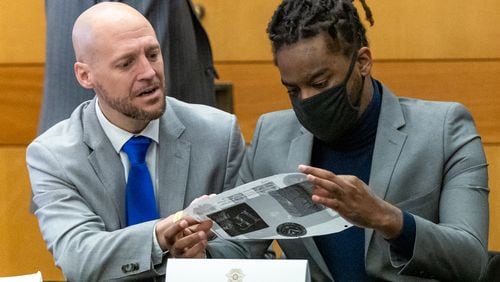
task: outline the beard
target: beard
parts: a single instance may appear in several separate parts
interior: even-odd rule
[[[353,107],[358,108],[361,106],[361,99],[363,95],[364,84],[365,80],[365,76],[353,76],[353,82],[352,80],[353,85],[350,90],[349,93],[352,95],[348,95],[349,101]]]
[[[131,103],[130,96],[126,96],[113,98],[109,95],[108,91],[99,83],[97,83],[95,89],[96,93],[100,93],[99,98],[103,100],[108,106],[126,116],[137,120],[150,121],[158,118],[162,116],[165,111],[166,106],[165,95],[159,102],[159,107],[155,110],[146,110],[140,107],[135,106]],[[161,87],[163,92],[164,94],[164,87]]]

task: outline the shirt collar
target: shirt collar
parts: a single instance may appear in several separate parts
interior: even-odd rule
[[[100,108],[97,97],[96,98],[95,108],[98,120],[106,135],[112,144],[116,152],[119,153],[123,145],[132,137],[138,135],[147,137],[151,139],[158,144],[159,140],[159,119],[151,120],[143,131],[138,134],[134,134],[124,130],[118,127],[112,123],[105,117]]]

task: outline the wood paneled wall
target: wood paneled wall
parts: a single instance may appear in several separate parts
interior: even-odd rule
[[[45,28],[44,11],[44,1],[20,0],[14,1],[0,1],[0,64],[11,63],[44,63]]]
[[[500,23],[500,18],[495,16],[500,10],[500,1],[492,0],[475,1],[455,0],[431,1],[413,1],[367,0],[374,13],[376,23],[374,27],[367,27],[374,59],[373,74],[399,95],[435,100],[453,100],[465,104],[472,112],[483,140],[489,164],[490,180],[490,250],[500,250],[500,171],[500,82],[496,78],[500,70],[500,29],[496,28]],[[46,280],[63,279],[60,271],[53,266],[53,261],[42,240],[36,220],[28,211],[30,191],[24,156],[26,145],[35,137],[42,94],[45,29],[43,1],[18,0],[0,2],[0,112],[0,192],[5,196],[0,198],[0,276],[14,275],[41,270]],[[280,0],[231,1],[227,0],[192,0],[205,7],[204,24],[211,40],[217,67],[221,80],[234,83],[234,108],[246,140],[250,141],[259,114],[290,107],[284,88],[280,84],[279,74],[271,61],[270,47],[265,34],[266,24]]]
[[[44,280],[58,280],[62,279],[62,274],[54,265],[51,255],[47,250],[39,230],[37,221],[34,215],[29,212],[29,205],[31,193],[25,159],[25,146],[16,145],[10,146],[1,145],[0,148],[0,192],[2,196],[0,200],[0,277],[33,273],[41,270]]]
[[[42,96],[43,76],[43,64],[0,64],[0,111],[2,115],[0,119],[0,125],[2,129],[10,129],[0,131],[0,145],[23,145],[27,144],[34,138],[39,115]]]
[[[29,205],[31,193],[25,159],[25,152],[26,146],[35,136],[42,95],[45,34],[44,1],[18,0],[14,1],[0,1],[0,113],[0,187],[0,256],[0,277],[33,273],[40,270],[45,280],[63,280],[62,274],[54,265],[51,255],[47,250],[40,233],[36,217],[29,212]]]
[[[430,0],[408,1],[380,0],[367,0],[375,19],[375,25],[371,28],[364,20],[374,59],[481,59],[500,58],[500,50],[499,45],[500,31],[497,27],[500,21],[497,15],[500,10],[500,1],[494,0],[469,1],[463,0]],[[193,0],[193,2],[203,5],[205,9],[204,26],[208,29],[216,61],[250,61],[271,60],[270,46],[265,33],[267,24],[280,0],[235,1],[227,0]],[[355,0],[361,19],[365,18],[363,10],[359,6],[359,1]]]

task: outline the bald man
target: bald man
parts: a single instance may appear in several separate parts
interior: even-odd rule
[[[78,83],[84,88],[93,90],[95,98],[76,107],[70,118],[52,127],[30,144],[27,151],[27,160],[36,214],[42,234],[50,252],[68,280],[88,281],[136,279],[163,277],[168,258],[242,257],[248,252],[236,244],[216,238],[208,241],[212,221],[198,222],[191,218],[179,216],[178,211],[200,196],[221,192],[234,186],[244,150],[244,142],[234,116],[207,106],[188,104],[166,96],[161,49],[152,26],[139,12],[124,4],[113,2],[105,2],[93,6],[81,14],[73,28],[73,44],[77,61],[73,67]],[[145,157],[153,195],[151,205],[142,205],[153,209],[154,216],[131,223],[132,209],[129,202],[137,199],[128,194],[127,179],[133,158],[129,159],[125,147],[130,139],[147,139],[150,143]],[[149,193],[141,190],[141,196]]]
[[[193,11],[193,6],[190,0],[112,0],[116,2],[122,2],[132,6],[144,15],[152,24],[157,34],[164,58],[165,77],[167,90],[170,96],[189,103],[197,103],[214,106],[215,100],[214,79],[216,75],[214,67],[210,43],[207,35],[203,27]],[[73,1],[45,0],[46,23],[47,28],[45,76],[43,101],[41,111],[38,132],[42,133],[53,125],[69,116],[76,106],[92,97],[93,92],[78,86],[78,82],[72,74],[72,66],[75,61],[71,41],[71,35],[72,27],[76,19],[83,11],[96,3],[110,0],[83,0]]]

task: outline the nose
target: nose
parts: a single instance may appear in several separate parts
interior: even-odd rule
[[[142,57],[139,63],[138,68],[138,79],[141,80],[148,80],[153,79],[156,73],[155,69],[153,67],[152,62],[147,59],[146,57]]]
[[[314,96],[319,93],[319,91],[315,89],[311,88],[305,88],[301,89],[299,96],[300,99],[303,100]]]

